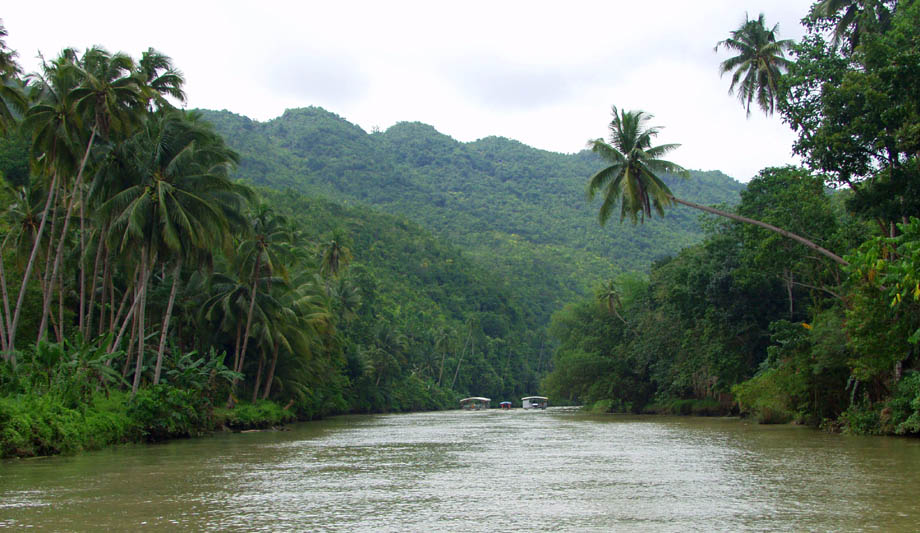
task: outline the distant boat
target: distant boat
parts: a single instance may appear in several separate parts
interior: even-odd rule
[[[500,408],[503,409],[511,409],[512,407],[512,403],[509,401],[504,401],[500,402]]]
[[[530,396],[522,398],[522,405],[524,409],[545,409],[548,405],[548,398],[541,396]]]
[[[475,410],[488,409],[490,405],[490,399],[485,397],[471,397],[460,400],[461,409],[468,410]]]

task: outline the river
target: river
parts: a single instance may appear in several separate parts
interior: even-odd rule
[[[736,419],[594,415],[552,407],[546,411],[500,410],[341,417],[289,426],[289,430],[230,434],[151,445],[129,445],[74,456],[0,461],[0,528],[64,531],[166,531],[189,530],[302,531],[543,531],[918,531],[920,521],[920,439],[838,436],[796,426],[762,426]]]

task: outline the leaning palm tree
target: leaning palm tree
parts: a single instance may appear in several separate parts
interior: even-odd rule
[[[674,163],[660,158],[680,146],[675,144],[652,146],[651,141],[659,132],[658,128],[645,125],[653,117],[642,111],[620,111],[614,105],[610,127],[610,145],[601,139],[590,140],[588,144],[593,151],[611,164],[590,177],[588,188],[589,199],[593,199],[599,191],[603,191],[603,199],[599,212],[599,220],[602,225],[607,222],[617,204],[620,205],[621,220],[627,217],[634,222],[650,217],[652,208],[660,215],[664,215],[664,208],[673,203],[680,204],[734,220],[756,225],[794,240],[843,265],[849,264],[841,257],[805,238],[767,223],[677,198],[656,173],[663,172],[686,176],[689,172]]]
[[[720,63],[720,75],[733,72],[729,95],[735,92],[750,117],[751,104],[755,99],[759,107],[768,115],[772,115],[779,95],[778,82],[790,63],[784,54],[793,44],[793,40],[777,40],[778,24],[769,29],[765,26],[764,15],[760,14],[756,20],[749,20],[745,14],[745,20],[739,28],[731,32],[729,38],[718,42],[715,47],[716,52],[721,47],[738,54]]]

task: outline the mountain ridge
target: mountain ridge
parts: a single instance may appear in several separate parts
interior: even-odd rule
[[[677,253],[682,248],[700,241],[704,237],[697,212],[678,206],[639,225],[612,222],[601,228],[597,221],[598,202],[587,202],[585,189],[589,177],[604,165],[591,151],[565,154],[535,148],[506,137],[490,136],[463,143],[422,122],[401,121],[383,131],[368,132],[338,115],[318,107],[287,109],[281,116],[262,123],[228,111],[200,111],[242,156],[238,176],[259,185],[295,191],[348,204],[360,203],[379,210],[403,215],[461,248],[523,291],[538,276],[541,295],[535,295],[542,313],[547,315],[562,303],[623,271],[646,271],[652,261]],[[718,171],[691,171],[692,178],[663,177],[678,197],[705,204],[735,204],[744,185]]]

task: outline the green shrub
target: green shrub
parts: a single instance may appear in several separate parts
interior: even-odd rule
[[[165,384],[161,384],[140,390],[134,398],[128,402],[127,414],[141,431],[144,438],[151,441],[156,441],[172,438],[197,435],[213,429],[212,409],[209,400],[197,391],[180,389]]]
[[[217,421],[228,427],[235,429],[267,428],[295,420],[294,414],[290,411],[269,400],[261,400],[254,403],[240,402],[231,409],[222,408],[215,411],[215,417]]]
[[[877,405],[866,403],[859,404],[855,403],[840,415],[840,420],[842,424],[841,428],[844,433],[863,435],[880,435],[883,431],[881,425],[881,413],[882,409]]]
[[[797,389],[790,387],[790,382],[796,381],[796,376],[786,367],[777,369],[769,369],[742,383],[732,387],[732,392],[742,413],[752,415],[759,423],[766,424],[788,423],[797,417],[797,412],[791,404],[792,398],[789,391]]]
[[[609,399],[605,399],[603,400],[599,400],[590,405],[587,410],[593,413],[607,413],[613,411],[614,404],[613,400]]]
[[[913,435],[920,434],[920,371],[911,371],[906,373],[898,384],[889,403],[890,419],[886,429],[899,435]]]
[[[83,450],[100,448],[115,443],[127,441],[132,431],[132,424],[126,414],[123,401],[100,398],[95,401],[100,407],[93,406],[74,409],[66,405],[67,400],[51,395],[21,395],[16,397],[0,399],[0,456],[5,457],[17,456],[21,457],[73,453]]]

